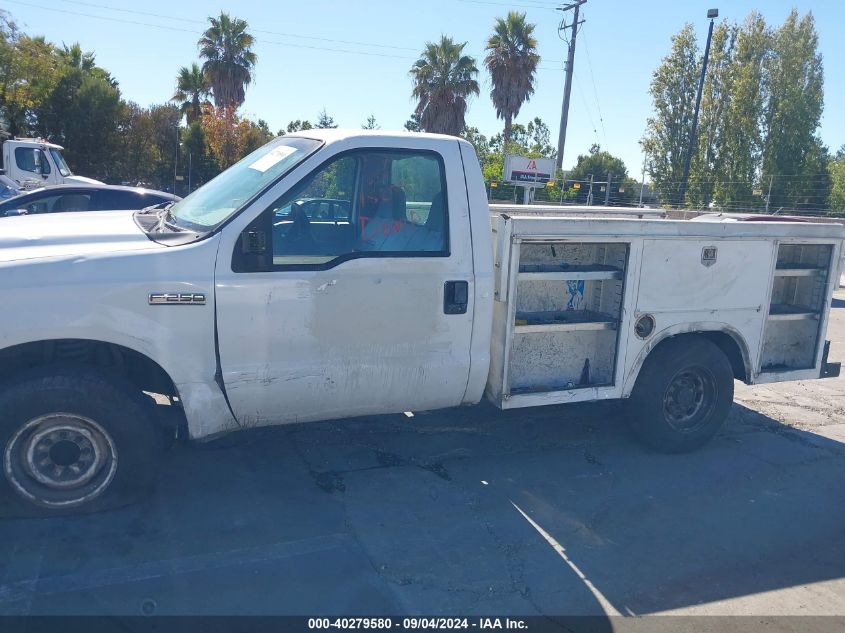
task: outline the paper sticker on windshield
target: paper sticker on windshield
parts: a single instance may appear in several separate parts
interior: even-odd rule
[[[256,170],[263,173],[285,158],[289,156],[296,151],[296,148],[285,146],[280,146],[275,148],[268,153],[249,165],[249,168]]]

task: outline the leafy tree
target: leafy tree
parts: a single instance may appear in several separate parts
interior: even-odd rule
[[[627,168],[622,160],[601,149],[599,145],[594,144],[587,154],[579,155],[575,167],[567,173],[567,182],[580,182],[581,186],[577,190],[571,188],[575,195],[575,203],[585,203],[589,194],[589,184],[591,177],[597,182],[607,182],[607,175],[611,174],[609,200],[612,205],[632,203],[637,183],[629,177]],[[604,204],[605,194],[603,187],[608,185],[596,184],[593,188],[593,204]]]
[[[830,161],[829,168],[831,183],[831,191],[829,197],[828,207],[832,215],[845,215],[845,144],[838,151],[835,157]]]
[[[30,37],[20,32],[7,13],[0,10],[0,122],[10,136],[23,136],[33,133],[36,121],[34,110],[46,98],[56,85],[60,75],[53,45],[45,41],[44,37]]]
[[[205,74],[195,61],[190,67],[181,67],[178,73],[176,92],[170,100],[179,104],[180,111],[184,114],[189,125],[200,118],[203,106],[210,105],[207,99],[210,93],[210,85]]]
[[[714,167],[714,183],[713,198],[718,206],[737,206],[748,209],[759,203],[759,198],[752,195],[761,159],[763,139],[760,125],[762,118],[767,89],[763,69],[763,61],[768,54],[771,36],[760,13],[752,12],[738,30],[729,73],[729,96],[726,104],[720,113],[719,160]]]
[[[403,126],[407,131],[414,132],[421,132],[420,123],[420,115],[415,112],[410,115],[410,117]]]
[[[537,42],[533,35],[535,25],[526,22],[526,14],[510,11],[506,18],[498,18],[494,26],[494,32],[487,41],[485,63],[490,73],[492,82],[491,98],[496,108],[498,118],[504,119],[505,124],[503,135],[505,144],[511,139],[512,121],[518,114],[522,106],[534,92],[534,84],[540,57],[536,51]]]
[[[121,146],[118,181],[127,183],[134,186],[142,185],[158,187],[162,184],[154,180],[154,167],[161,158],[153,141],[154,132],[152,119],[148,109],[142,108],[132,101],[123,104],[120,126]]]
[[[318,115],[318,120],[314,127],[318,129],[333,129],[338,127],[333,118],[327,114],[327,113],[324,107]]]
[[[362,125],[362,129],[373,130],[380,129],[380,127],[377,123],[374,115],[371,114],[367,119],[367,121]]]
[[[713,33],[708,68],[703,89],[699,124],[697,132],[697,144],[692,157],[686,201],[693,206],[701,208],[706,207],[714,197],[714,177],[719,171],[720,164],[723,159],[722,152],[725,146],[724,135],[732,133],[724,127],[725,110],[731,102],[730,95],[732,84],[732,61],[737,29],[725,21],[715,27]]]
[[[292,121],[288,124],[286,129],[287,133],[291,133],[299,131],[304,130],[312,129],[314,127],[309,121],[305,120],[296,120]]]
[[[262,126],[247,119],[239,117],[234,106],[223,108],[210,109],[202,115],[201,120],[202,128],[210,154],[215,158],[221,169],[225,169],[270,140],[272,136],[266,123]]]
[[[660,200],[664,203],[676,202],[689,140],[697,88],[697,81],[700,70],[698,47],[693,26],[687,23],[679,33],[673,36],[671,52],[663,60],[653,75],[650,90],[654,103],[654,114],[647,120],[646,131],[641,144],[646,157],[649,172],[655,185],[660,193]]]
[[[823,106],[823,71],[821,57],[817,50],[818,39],[812,14],[800,18],[794,9],[773,36],[771,53],[766,60],[766,71],[770,96],[766,106],[763,125],[764,137],[762,168],[763,176],[774,175],[770,207],[800,208],[805,202],[807,182],[816,179],[820,173],[820,150],[814,134],[819,125]]]
[[[106,81],[115,88],[119,84],[113,79],[108,71],[97,66],[95,62],[95,54],[92,52],[86,52],[82,50],[81,45],[77,42],[68,47],[67,45],[63,45],[61,49],[56,49],[58,61],[67,68],[76,69],[80,70],[92,76],[100,78]]]
[[[465,121],[468,99],[479,94],[479,85],[476,79],[478,72],[473,57],[462,54],[466,43],[458,44],[444,34],[438,43],[427,42],[422,54],[412,67],[410,73],[414,81],[413,96],[419,102],[414,112],[419,116],[421,130],[458,136],[466,127]]]
[[[188,125],[182,132],[182,140],[185,150],[189,154],[190,182],[192,190],[203,184],[218,174],[221,170],[215,158],[210,154],[205,134],[200,119]]]
[[[39,131],[43,135],[65,147],[68,161],[78,173],[100,179],[114,179],[115,163],[113,159],[119,148],[118,130],[123,107],[118,89],[102,78],[94,76],[79,68],[71,68],[65,72],[45,100],[35,107]]]
[[[252,82],[257,56],[252,50],[255,38],[247,31],[248,23],[244,20],[233,17],[222,11],[218,17],[208,17],[210,25],[198,42],[200,57],[204,60],[202,70],[211,85],[215,106],[221,108],[238,107],[244,102],[246,87]]]

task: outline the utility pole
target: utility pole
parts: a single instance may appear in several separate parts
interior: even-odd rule
[[[715,18],[718,17],[718,9],[709,9],[706,16],[711,19],[709,27],[706,45],[704,53],[702,69],[699,83],[690,136],[683,174],[678,197],[678,205],[682,207],[685,198],[693,149],[697,138],[697,127],[700,105],[705,77],[708,61]]]
[[[593,190],[594,178],[593,174],[590,174],[590,178],[589,189],[586,204],[586,206],[592,206],[593,200]]]
[[[611,188],[612,173],[608,172],[606,187],[605,194],[606,192],[604,206],[609,206],[610,186]]]
[[[588,0],[577,0],[557,9],[564,12],[574,10],[572,24],[566,25],[564,16],[561,20],[559,28],[559,34],[571,28],[571,36],[568,41],[568,52],[565,70],[566,74],[558,142],[556,162],[557,169],[562,169],[563,154],[565,145],[572,82],[574,66],[574,58],[578,26],[585,21],[579,21],[579,8]]]

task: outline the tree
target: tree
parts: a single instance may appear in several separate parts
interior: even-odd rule
[[[10,136],[24,136],[33,133],[36,121],[34,110],[54,88],[60,76],[59,65],[55,56],[55,48],[42,37],[30,37],[20,32],[7,13],[0,10],[0,123]]]
[[[594,144],[587,154],[579,155],[575,166],[567,173],[567,181],[581,182],[580,188],[575,190],[577,203],[586,203],[590,189],[589,184],[592,175],[593,181],[606,182],[608,174],[611,174],[609,201],[611,205],[627,204],[633,201],[633,196],[637,183],[629,177],[627,168],[622,160],[601,149],[599,145]],[[605,194],[604,185],[596,184],[593,189],[594,204],[604,204]]]
[[[478,73],[474,58],[462,54],[466,43],[458,44],[444,34],[438,43],[427,42],[422,54],[412,67],[410,74],[414,81],[413,96],[419,102],[414,112],[419,116],[421,130],[458,136],[463,132],[466,126],[465,121],[468,99],[480,92],[479,85],[476,79]]]
[[[724,157],[722,151],[725,147],[724,135],[732,133],[724,127],[725,111],[731,102],[732,72],[732,60],[737,28],[724,21],[714,27],[707,71],[703,88],[699,124],[697,134],[697,144],[693,149],[686,200],[693,207],[706,208],[714,197],[714,180]]]
[[[819,177],[819,149],[815,134],[820,122],[823,105],[823,71],[821,57],[817,50],[818,40],[812,15],[808,14],[799,19],[797,11],[793,10],[773,36],[771,54],[767,57],[765,66],[769,89],[769,97],[764,116],[763,128],[765,141],[763,149],[762,170],[764,180],[767,175],[774,175],[770,207],[800,208],[804,203],[806,183]]]
[[[835,157],[830,161],[829,168],[831,183],[831,189],[828,203],[828,207],[832,215],[845,215],[845,144],[838,151]]]
[[[327,114],[327,113],[324,107],[318,115],[318,119],[316,124],[314,127],[318,129],[333,129],[338,127],[333,118]]]
[[[181,67],[177,75],[177,83],[176,92],[170,100],[179,104],[180,111],[184,114],[189,125],[200,118],[203,106],[210,105],[207,99],[210,93],[210,87],[207,77],[195,61],[190,67]]]
[[[403,126],[407,131],[414,132],[421,132],[420,123],[420,116],[415,112],[410,115],[410,117]]]
[[[239,107],[244,101],[246,88],[252,81],[257,58],[256,54],[251,50],[254,44],[254,37],[247,31],[248,25],[245,20],[234,18],[222,11],[218,18],[208,17],[210,25],[198,42],[200,57],[204,60],[202,69],[211,86],[216,108]]]
[[[649,173],[663,203],[675,203],[677,199],[690,134],[700,68],[698,47],[692,25],[688,24],[672,38],[672,48],[670,54],[665,57],[653,75],[650,91],[654,104],[654,114],[647,120],[646,131],[641,144],[645,154]]]
[[[376,122],[375,116],[371,114],[367,119],[367,121],[362,125],[362,129],[375,130],[381,128]]]
[[[239,117],[234,106],[223,108],[210,109],[202,115],[201,122],[202,128],[210,154],[215,158],[221,169],[225,169],[270,140],[272,136],[266,124],[262,125],[254,123],[248,119]]]
[[[763,73],[763,61],[768,54],[771,36],[760,13],[752,12],[738,30],[729,73],[729,98],[721,114],[721,123],[719,159],[715,168],[713,198],[719,207],[752,208],[760,204],[760,197],[753,195],[754,184],[758,177],[763,142],[761,124],[766,96],[766,83]]]
[[[296,120],[291,122],[287,125],[286,132],[291,133],[299,131],[304,130],[312,129],[314,127],[309,121],[305,120]]]
[[[110,73],[104,69],[97,66],[95,62],[95,54],[92,52],[86,52],[82,50],[81,45],[77,42],[68,47],[67,45],[63,45],[61,49],[55,49],[59,63],[68,68],[80,70],[90,75],[104,80],[114,87],[117,87],[117,81],[113,79]]]
[[[535,75],[540,58],[536,51],[537,42],[533,35],[535,25],[526,22],[526,14],[510,11],[506,18],[497,18],[493,32],[486,44],[487,54],[484,61],[490,73],[492,82],[491,98],[496,108],[498,118],[504,119],[504,140],[506,144],[511,138],[512,121],[518,114],[522,106],[534,92]]]
[[[118,131],[123,107],[119,91],[106,80],[89,74],[80,68],[71,68],[65,72],[45,100],[35,107],[39,133],[65,147],[68,161],[78,173],[103,180],[114,178],[116,163],[113,159],[119,151],[119,140]]]

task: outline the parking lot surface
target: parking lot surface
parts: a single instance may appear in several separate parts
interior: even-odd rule
[[[427,414],[386,416],[248,431],[207,446],[179,446],[166,457],[154,496],[142,504],[107,513],[63,519],[7,519],[0,522],[0,614],[520,614],[845,614],[845,377],[830,380],[748,387],[737,383],[736,403],[724,430],[705,448],[689,455],[659,455],[637,445],[625,427],[623,406],[607,403],[500,412],[488,405]],[[835,297],[829,332],[832,360],[845,359],[845,291]]]

